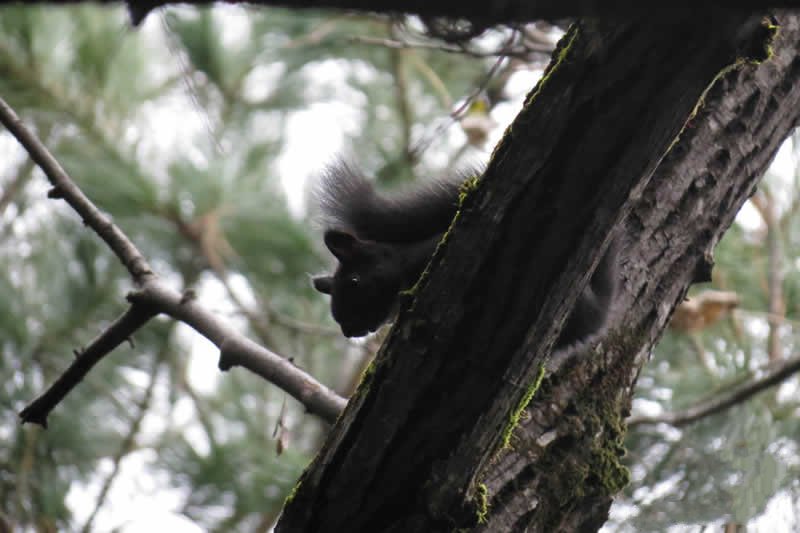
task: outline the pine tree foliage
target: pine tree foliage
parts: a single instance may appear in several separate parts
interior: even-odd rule
[[[343,105],[343,151],[386,184],[434,173],[471,151],[459,149],[449,113],[481,84],[496,60],[423,48],[398,49],[379,44],[416,35],[422,26],[416,19],[264,9],[170,9],[135,32],[127,27],[125,12],[84,5],[60,9],[19,6],[0,11],[0,93],[34,129],[82,189],[136,242],[157,270],[179,288],[194,287],[202,301],[228,317],[252,336],[344,394],[353,388],[375,341],[347,345],[330,319],[326,301],[312,291],[307,276],[330,266],[308,213],[291,213],[284,184],[306,176],[284,175],[278,162],[285,150],[292,117]],[[0,141],[0,346],[0,522],[40,530],[104,530],[135,518],[124,514],[116,487],[123,478],[155,481],[160,495],[176,496],[175,511],[209,531],[266,531],[327,430],[280,390],[240,370],[216,376],[214,354],[191,332],[164,319],[153,322],[94,369],[50,417],[48,430],[19,425],[16,414],[60,374],[73,354],[124,309],[128,275],[96,237],[61,202],[46,199],[46,183],[23,151],[4,134]],[[770,506],[788,499],[798,517],[797,377],[734,408],[678,429],[663,425],[633,427],[628,440],[633,483],[612,514],[609,531],[662,530],[673,524],[752,523]],[[765,183],[778,215],[779,255],[770,255],[764,221],[733,226],[717,250],[713,287],[736,292],[741,302],[732,319],[695,334],[668,333],[640,379],[636,407],[673,412],[758,373],[769,361],[768,338],[771,327],[778,335],[781,359],[796,353],[800,285],[795,254],[800,236],[798,175],[772,178]],[[769,269],[781,272],[781,320],[770,326]],[[311,132],[288,141],[313,156],[317,137]],[[509,32],[495,31],[483,38],[501,44]]]

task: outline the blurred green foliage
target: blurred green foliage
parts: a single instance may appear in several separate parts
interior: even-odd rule
[[[326,299],[312,290],[307,275],[325,270],[330,262],[306,213],[290,213],[285,183],[304,178],[277,164],[289,142],[313,155],[318,131],[287,138],[292,115],[341,101],[358,126],[345,132],[344,149],[378,174],[384,161],[397,159],[408,142],[400,123],[396,88],[397,58],[404,54],[419,64],[402,68],[415,104],[413,123],[424,125],[449,113],[451,101],[467,95],[492,62],[432,51],[396,51],[355,42],[354,37],[388,38],[393,21],[379,17],[225,7],[210,9],[177,8],[151,15],[142,29],[130,29],[124,10],[85,5],[60,8],[21,5],[0,10],[0,94],[39,136],[84,192],[127,233],[161,274],[178,289],[194,286],[201,301],[255,338],[345,394],[374,346],[346,343],[331,320]],[[17,413],[57,378],[78,350],[123,312],[130,279],[115,257],[63,202],[46,199],[47,182],[11,137],[0,137],[0,339],[0,519],[15,528],[55,531],[142,527],[142,515],[127,509],[131,480],[154,489],[133,496],[180,515],[208,531],[264,531],[273,523],[289,490],[320,444],[327,428],[279,389],[240,369],[218,376],[214,351],[189,329],[158,318],[102,361],[50,416],[48,430],[18,424]],[[158,506],[165,497],[178,503]]]
[[[330,263],[307,212],[290,211],[286,185],[305,177],[279,164],[289,147],[317,159],[319,131],[289,135],[292,117],[333,105],[343,106],[351,124],[342,124],[343,151],[381,181],[391,183],[434,172],[464,154],[451,130],[440,129],[455,105],[478,86],[495,60],[419,48],[397,50],[374,44],[398,37],[396,19],[375,16],[248,8],[174,8],[149,16],[143,28],[130,30],[124,10],[85,6],[64,8],[16,6],[0,10],[0,93],[31,126],[87,195],[132,238],[158,272],[177,288],[195,287],[201,302],[341,393],[349,392],[375,343],[346,344],[330,318],[326,300],[311,290],[307,274],[323,271]],[[0,139],[0,350],[0,519],[20,529],[51,531],[143,527],[126,508],[129,498],[159,503],[207,531],[268,531],[290,489],[323,440],[326,428],[280,390],[240,369],[218,376],[214,351],[189,329],[158,318],[100,363],[50,416],[48,430],[18,425],[17,413],[55,380],[78,350],[122,312],[131,281],[117,260],[63,203],[46,199],[46,181],[7,134]],[[614,509],[607,531],[699,530],[703,524],[759,523],[768,505],[788,498],[797,514],[800,427],[796,378],[745,403],[682,429],[641,426],[630,431],[628,442],[633,482]],[[763,224],[735,224],[717,249],[714,287],[736,292],[741,302],[733,318],[691,336],[668,331],[640,378],[635,407],[669,411],[681,409],[754,374],[767,363],[768,269],[780,269],[785,316],[779,331],[782,358],[796,352],[800,288],[796,253],[800,238],[798,178],[771,175],[765,185],[776,199],[780,248],[777,266],[768,253]],[[139,494],[114,489],[126,479],[141,484]]]

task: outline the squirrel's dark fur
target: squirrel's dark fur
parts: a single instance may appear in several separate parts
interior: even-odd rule
[[[418,184],[415,188],[397,192],[389,196],[384,196],[377,193],[368,179],[356,169],[344,161],[338,161],[328,166],[317,185],[316,198],[323,215],[323,222],[327,229],[335,229],[351,233],[363,240],[398,243],[419,241],[446,232],[458,208],[459,189],[465,178],[459,176]]]
[[[364,336],[390,319],[397,303],[400,291],[412,287],[426,266],[443,234],[448,228],[457,210],[460,186],[466,175],[451,178],[419,186],[404,192],[385,196],[376,192],[369,180],[345,163],[339,162],[329,167],[318,184],[316,194],[325,228],[324,238],[326,246],[340,262],[333,276],[320,276],[313,279],[316,290],[331,295],[332,314],[346,337]],[[603,329],[615,294],[617,281],[616,246],[612,243],[597,266],[595,272],[576,303],[555,345],[556,350],[585,342]]]

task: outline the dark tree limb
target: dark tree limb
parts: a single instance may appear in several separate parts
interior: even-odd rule
[[[284,358],[251,341],[195,302],[189,292],[181,294],[168,286],[152,271],[145,258],[128,237],[83,194],[48,150],[22,122],[4,100],[0,97],[0,122],[13,134],[43,171],[53,186],[48,196],[64,200],[82,217],[83,221],[103,239],[127,269],[138,288],[127,296],[132,306],[84,349],[76,351],[76,359],[45,393],[20,412],[22,422],[34,422],[46,427],[48,415],[100,360],[122,343],[128,340],[155,315],[165,313],[188,324],[216,345],[221,351],[219,368],[226,371],[233,366],[242,366],[282,388],[306,406],[308,411],[332,423],[346,405],[347,401]]]
[[[293,8],[334,9],[387,13],[407,13],[430,17],[461,18],[480,22],[485,25],[504,23],[526,22],[538,19],[553,20],[581,16],[587,17],[610,16],[627,17],[633,15],[652,15],[655,11],[675,13],[679,11],[692,13],[704,8],[739,8],[759,10],[764,8],[764,3],[753,0],[726,1],[722,0],[701,1],[679,0],[655,2],[643,2],[635,0],[615,0],[611,1],[595,0],[511,0],[488,2],[466,2],[462,0],[250,0],[242,3]],[[153,10],[161,6],[172,4],[186,4],[207,5],[213,3],[207,0],[191,1],[165,0],[127,0],[132,24],[137,25]],[[773,0],[768,5],[772,7],[800,7],[800,0]],[[237,3],[237,0],[229,0],[225,3]]]
[[[581,463],[574,460],[596,449],[597,440],[585,437],[597,428],[596,421],[587,429],[586,422],[597,419],[578,416],[610,395],[620,406],[620,417],[614,424],[623,428],[638,372],[670,319],[673,308],[682,301],[699,265],[708,263],[717,242],[753,191],[781,144],[798,123],[800,115],[800,16],[784,13],[779,16],[780,27],[771,59],[758,65],[745,65],[719,76],[634,205],[625,225],[626,253],[622,275],[624,285],[611,326],[612,334],[590,357],[574,357],[560,362],[532,401],[516,435],[515,444],[494,463],[485,480],[491,512],[484,531],[509,531],[523,517],[535,517],[537,510],[549,508],[548,491],[557,500],[594,470],[575,470]],[[591,506],[593,501],[604,501],[602,493],[572,513],[582,519],[598,513],[597,520],[603,522],[607,508]],[[612,472],[597,461],[597,473]],[[576,530],[573,523],[565,521],[564,530]],[[600,458],[614,448],[602,447]]]
[[[771,31],[758,16],[722,12],[613,22],[597,20],[572,27],[554,54],[555,59],[498,146],[482,180],[467,197],[444,246],[440,246],[410,308],[403,311],[366,378],[284,510],[277,531],[440,531],[486,523],[486,531],[591,531],[604,522],[612,496],[628,479],[620,463],[623,410],[647,349],[658,336],[676,301],[660,291],[630,306],[626,263],[621,301],[639,313],[634,321],[616,322],[616,335],[604,341],[605,353],[580,359],[545,378],[548,349],[615,227],[641,199],[653,173],[713,81],[725,72],[741,69],[744,52],[764,53]],[[499,450],[529,402],[540,400],[537,422],[544,422],[522,455]],[[694,233],[695,227],[677,223],[687,242],[722,232],[722,219],[735,212],[734,199],[751,191],[733,189],[709,224],[709,233]],[[635,228],[624,234],[623,258],[635,264],[641,259],[627,242],[640,238]],[[662,269],[673,250],[652,234],[649,242],[660,254]],[[674,296],[683,295],[694,271],[690,268],[673,288]],[[674,207],[681,197],[675,193],[658,199],[657,207]],[[662,278],[651,270],[646,289],[658,287]],[[692,267],[708,241],[689,252]],[[704,199],[706,188],[696,182],[698,200]],[[516,462],[496,469],[500,456]]]
[[[770,363],[759,376],[735,385],[719,393],[688,408],[682,410],[655,416],[632,416],[626,421],[629,427],[641,425],[665,423],[678,427],[690,424],[709,416],[714,415],[746,401],[763,390],[780,384],[787,378],[800,371],[800,355],[795,355],[787,359]]]
[[[76,350],[75,359],[65,372],[50,386],[46,392],[21,411],[19,415],[23,423],[30,422],[39,424],[46,428],[48,415],[63,399],[89,372],[99,361],[119,345],[125,342],[146,323],[157,314],[154,308],[147,305],[132,305],[127,311],[107,328],[83,350]]]
[[[329,422],[333,422],[346,405],[347,401],[297,367],[289,360],[259,345],[238,332],[225,322],[191,298],[187,298],[162,282],[150,282],[141,289],[130,294],[129,298],[134,304],[140,303],[149,305],[170,316],[187,324],[200,333],[220,349],[219,369],[225,371],[234,366],[241,366],[259,375],[287,392],[304,405],[310,413],[317,415]]]

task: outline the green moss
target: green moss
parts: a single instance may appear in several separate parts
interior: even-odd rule
[[[602,486],[607,494],[613,495],[621,491],[630,481],[630,472],[627,467],[621,464],[620,459],[625,454],[625,450],[621,443],[607,441],[605,446],[596,448],[594,451],[595,460],[590,471],[590,475],[598,481]]]
[[[766,43],[764,47],[765,55],[766,56],[764,60],[768,60],[774,57],[774,44],[779,34],[780,30],[780,26],[772,22],[772,20],[766,19],[764,25],[764,29],[768,32],[769,36]]]
[[[626,432],[626,427],[619,403],[619,391],[627,379],[624,371],[617,368],[609,372],[601,381],[599,394],[586,395],[578,409],[579,413],[592,413],[589,418],[592,429],[598,437],[592,437],[591,458],[589,472],[589,481],[599,483],[607,495],[614,495],[625,487],[630,482],[630,472],[620,461],[625,455],[624,439]],[[609,339],[610,343],[620,344],[621,339]]]
[[[406,289],[399,291],[399,294],[403,297],[410,298],[414,297],[421,287],[423,282],[429,274],[431,264],[430,260],[417,280],[414,285]],[[437,248],[438,251],[438,245]],[[435,251],[434,254],[435,257]]]
[[[573,47],[577,40],[581,30],[577,24],[574,24],[568,28],[567,32],[557,45],[557,47],[553,54],[553,58],[540,79],[536,86],[526,98],[524,104],[525,108],[534,101],[551,77],[561,66],[567,62]]]
[[[476,487],[475,495],[477,502],[477,517],[479,525],[487,522],[489,507],[488,488],[485,483],[479,483]]]
[[[624,439],[626,429],[620,402],[625,401],[619,392],[629,380],[626,368],[631,368],[622,361],[607,369],[598,361],[601,367],[590,386],[586,387],[564,412],[557,437],[540,451],[541,455],[536,467],[543,477],[541,483],[548,488],[540,508],[544,515],[541,519],[542,530],[556,529],[560,519],[571,506],[580,505],[582,500],[615,495],[630,482],[630,472],[621,462],[625,454]],[[617,333],[604,340],[608,350],[619,353],[628,353],[629,339],[638,337],[642,332]]]
[[[666,151],[669,152],[679,141],[687,125],[693,121],[699,112],[705,105],[706,96],[711,88],[730,72],[741,68],[747,65],[757,65],[773,57],[774,53],[774,43],[779,31],[779,26],[773,23],[771,19],[765,18],[761,26],[761,34],[755,39],[761,43],[756,46],[745,56],[739,57],[732,63],[726,66],[720,70],[702,93],[677,136],[673,140]]]
[[[358,388],[365,388],[366,391],[371,384],[374,376],[376,365],[374,358],[366,367],[362,373]]]
[[[461,185],[459,191],[459,207],[462,206],[468,194],[477,189],[480,182],[481,175],[476,175],[464,181]]]
[[[621,444],[621,435],[609,435],[617,425],[618,415],[614,415],[614,419],[610,420],[597,416],[582,419],[586,426],[581,433],[586,437],[567,437],[549,447],[539,463],[539,467],[549,477],[542,482],[548,487],[549,501],[542,504],[541,508],[547,515],[543,520],[543,530],[554,530],[565,510],[585,499],[594,495],[612,496],[620,491],[629,483],[630,474],[627,468],[621,464],[621,458],[624,454],[624,449]]]
[[[541,363],[539,372],[533,384],[528,388],[517,406],[512,412],[506,425],[503,431],[502,440],[502,449],[510,448],[510,441],[514,430],[518,424],[523,413],[535,395],[542,383],[545,373],[545,363]]]
[[[461,215],[461,211],[457,210],[448,228],[444,233],[438,243],[431,257],[431,259],[427,264],[414,285],[406,289],[400,290],[399,295],[406,297],[413,297],[421,287],[429,274],[435,258],[439,257],[440,250],[447,240],[450,234],[450,232]],[[459,204],[463,201],[465,194],[463,191],[464,185],[462,185],[462,192],[459,193]],[[466,181],[479,180],[479,176]]]
[[[602,430],[601,437],[592,439],[591,456],[592,460],[589,464],[587,476],[587,482],[601,486],[607,495],[615,494],[624,488],[630,481],[630,472],[621,462],[621,458],[626,454],[623,442],[625,431],[625,425],[617,409],[609,402],[602,402],[599,406],[591,405],[586,405],[586,409],[591,409],[594,414],[590,416],[590,427]],[[599,415],[595,408],[600,407]]]
[[[295,499],[297,492],[300,488],[303,482],[299,481],[298,481],[287,496],[284,502],[284,508],[287,506]]]
[[[742,59],[744,62],[757,65],[772,58],[774,54],[774,43],[780,28],[771,17],[765,17],[762,21],[760,28],[760,32],[755,38],[758,42],[753,49],[748,51]]]
[[[573,24],[568,28],[567,32],[558,43],[548,66],[534,88],[529,93],[526,97],[523,106],[525,108],[533,104],[544,87],[549,81],[553,73],[557,71],[560,67],[567,63],[580,34],[580,29],[577,24]],[[513,129],[514,123],[512,122],[505,130],[500,140],[495,146],[489,160],[494,160],[499,157],[502,151],[505,150],[513,134]]]

